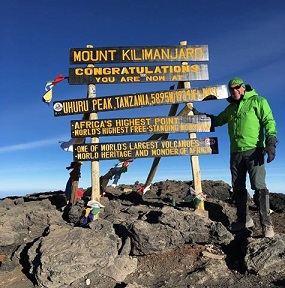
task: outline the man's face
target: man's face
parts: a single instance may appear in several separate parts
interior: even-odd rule
[[[233,86],[232,84],[229,88],[231,96],[234,100],[240,100],[240,98],[244,95],[245,89],[244,84],[236,85],[235,83]]]

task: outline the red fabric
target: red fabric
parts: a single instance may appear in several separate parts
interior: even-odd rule
[[[82,188],[78,188],[77,191],[76,200],[81,199],[79,198],[83,197],[84,193],[84,190]]]
[[[66,77],[65,77],[61,74],[60,74],[52,81],[52,85],[54,85],[66,79]]]
[[[130,163],[128,161],[124,161],[122,166],[125,167],[129,166]]]
[[[71,176],[72,180],[78,181],[80,177],[80,169],[73,169],[70,173],[70,178]]]
[[[145,187],[146,186],[143,186],[137,190],[137,194],[141,194],[143,191]]]

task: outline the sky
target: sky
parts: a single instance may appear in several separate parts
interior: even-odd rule
[[[191,81],[191,87],[196,87],[227,84],[232,77],[238,76],[251,85],[259,94],[267,99],[272,109],[277,124],[278,140],[276,159],[266,166],[267,176],[266,181],[270,192],[285,193],[285,164],[284,160],[285,142],[285,128],[283,121],[285,102],[284,92],[285,42],[285,0],[245,0],[227,1],[158,0],[154,1],[112,0],[105,1],[45,0],[2,0],[0,12],[1,42],[0,48],[1,78],[0,117],[1,133],[0,156],[0,198],[8,196],[17,196],[39,192],[64,190],[70,171],[66,170],[73,158],[73,154],[60,149],[60,141],[68,141],[71,137],[70,120],[81,120],[82,115],[72,115],[60,117],[54,117],[52,105],[48,105],[42,102],[46,82],[61,74],[68,77],[68,69],[75,66],[69,63],[69,48],[84,48],[88,45],[95,47],[176,46],[182,41],[187,41],[188,45],[208,45],[209,55],[208,67],[209,71],[209,81]],[[210,133],[197,133],[197,137],[218,137],[219,155],[199,155],[199,163],[202,180],[221,180],[231,184],[229,165],[229,141],[227,133],[227,126],[223,126]],[[192,179],[190,156],[162,157],[153,181],[176,180],[187,181]],[[161,82],[157,83],[122,84],[96,84],[97,97],[153,91],[167,90],[178,82]],[[98,113],[98,119],[164,116],[168,115],[170,105]],[[127,173],[122,174],[119,184],[132,184],[138,181],[144,184],[152,164],[153,158],[138,158],[130,165]],[[62,81],[53,87],[53,101],[87,98],[87,85],[69,85],[67,81]],[[226,99],[203,102],[195,102],[194,107],[200,111],[216,115],[228,105]],[[79,186],[85,189],[91,186],[91,162],[87,161],[82,166]],[[100,137],[100,143],[145,140],[151,135]],[[118,162],[114,160],[99,161],[100,175],[104,174]],[[169,138],[187,138],[188,134],[170,134]],[[185,105],[179,104],[179,112]],[[251,191],[249,183],[247,189]]]

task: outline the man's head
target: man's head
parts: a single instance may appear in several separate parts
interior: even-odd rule
[[[228,84],[228,88],[230,92],[231,96],[234,100],[240,100],[244,94],[245,90],[245,86],[244,82],[241,78],[235,77],[231,79]]]

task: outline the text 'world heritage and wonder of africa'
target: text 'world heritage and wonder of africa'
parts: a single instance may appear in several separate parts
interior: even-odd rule
[[[167,140],[143,141],[117,142],[113,143],[84,144],[74,145],[73,156],[75,161],[105,160],[109,159],[128,158],[162,157],[171,156],[197,155],[202,154],[218,154],[218,143],[216,137],[208,137],[210,138],[192,139]]]

